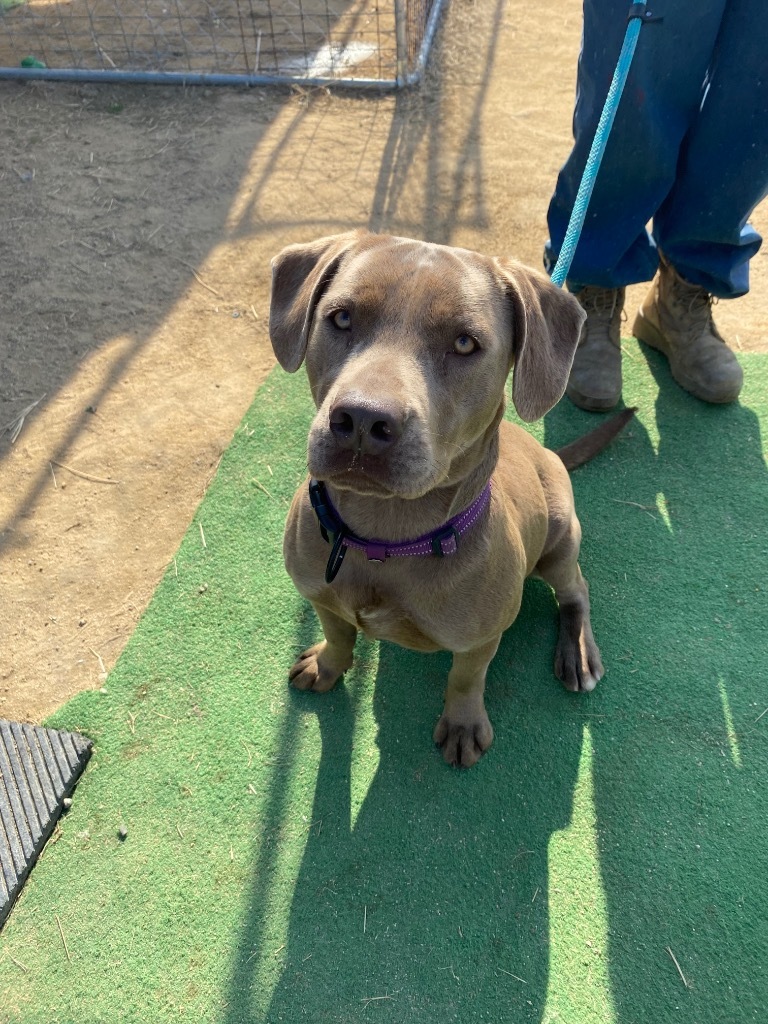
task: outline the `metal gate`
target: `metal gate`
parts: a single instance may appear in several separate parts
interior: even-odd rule
[[[309,85],[333,84],[363,88],[391,88],[418,83],[424,69],[444,0],[0,0],[0,74],[1,78],[227,85],[298,83]]]

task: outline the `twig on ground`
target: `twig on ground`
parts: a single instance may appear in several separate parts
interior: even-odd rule
[[[201,538],[203,548],[207,550],[207,545],[203,529],[202,523],[200,521],[199,527]]]
[[[172,256],[173,259],[175,259],[190,270],[199,284],[218,298],[223,300],[224,296],[222,295],[204,281],[202,279],[194,267],[186,261],[178,257]]]
[[[96,657],[99,663],[100,669],[100,678],[106,679],[108,673],[102,658],[93,648],[89,647],[90,652]]]
[[[755,720],[754,724],[760,720],[767,712],[768,714],[768,708],[766,708]]]
[[[55,460],[51,460],[52,464],[69,472],[73,475],[88,481],[103,484],[116,485],[120,483],[120,481],[104,478],[94,476],[84,473],[69,466],[61,463]]]

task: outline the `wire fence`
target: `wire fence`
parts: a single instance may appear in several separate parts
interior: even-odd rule
[[[187,84],[259,84],[289,82],[387,87],[415,84],[422,74],[444,0],[0,0],[0,77],[68,79],[86,81],[183,82]]]

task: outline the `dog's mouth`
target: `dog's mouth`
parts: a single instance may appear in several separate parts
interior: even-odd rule
[[[335,448],[331,443],[316,443],[310,438],[308,465],[310,475],[327,482],[342,490],[347,490],[366,496],[412,498],[420,497],[434,486],[436,476],[434,463],[422,453],[399,451],[385,457]]]

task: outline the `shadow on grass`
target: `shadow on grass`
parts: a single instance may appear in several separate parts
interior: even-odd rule
[[[753,411],[740,404],[713,408],[689,396],[671,380],[665,360],[643,349],[651,373],[650,386],[657,390],[654,432],[635,422],[616,448],[573,477],[585,538],[581,561],[592,588],[593,624],[610,672],[597,694],[593,730],[595,803],[609,932],[607,952],[616,1022],[688,1020],[697,1024],[761,1019],[768,999],[764,966],[768,935],[764,879],[767,871],[765,768],[765,682],[768,666],[764,637],[767,554],[765,521],[768,493],[759,422]],[[574,433],[573,421],[595,422],[565,405],[547,419],[547,443],[554,448]],[[629,358],[643,358],[633,346]]]
[[[230,988],[227,1019],[342,1021],[364,1019],[374,1008],[380,1020],[491,1019],[501,1004],[519,1020],[539,1021],[547,987],[549,950],[547,851],[552,832],[568,825],[584,720],[569,713],[574,704],[566,697],[559,709],[560,690],[551,673],[555,605],[545,587],[532,585],[522,618],[506,637],[489,680],[488,707],[498,735],[493,750],[476,769],[465,773],[445,766],[430,739],[450,661],[449,655],[424,656],[381,644],[374,686],[352,673],[330,696],[294,695],[291,702],[294,721],[309,713],[317,716],[322,745],[310,827],[291,901],[287,937],[278,953],[282,966],[271,998],[265,1006],[263,962],[271,956],[263,937],[270,885],[257,864],[252,912],[243,929],[241,951],[257,951],[250,961],[242,954]],[[372,695],[375,737],[359,736],[357,726]],[[375,657],[376,646],[362,641],[357,645],[364,662]]]
[[[507,634],[489,675],[488,708],[496,730],[496,743],[478,767],[466,773],[448,769],[430,743],[450,656],[422,656],[385,645],[358,643],[360,665],[331,696],[291,695],[286,727],[297,733],[301,720],[314,719],[322,742],[307,837],[285,906],[279,943],[268,920],[274,882],[259,861],[228,1000],[227,1020],[362,1020],[496,1019],[636,1022],[758,1020],[768,995],[763,970],[768,934],[763,881],[768,863],[763,825],[766,815],[763,681],[768,667],[763,643],[766,481],[758,418],[743,405],[719,409],[696,402],[670,382],[663,362],[649,353],[651,376],[633,373],[626,398],[632,402],[657,391],[655,424],[634,423],[616,446],[573,477],[585,536],[582,563],[592,588],[594,626],[609,672],[597,692],[582,699],[562,692],[551,673],[556,611],[547,587],[529,581],[521,616]],[[547,441],[555,448],[595,421],[565,404],[546,419]],[[593,857],[576,813],[584,764],[594,802]],[[296,647],[313,642],[317,627],[305,617]],[[275,814],[284,814],[287,798],[275,778]],[[593,889],[580,883],[592,870]]]

